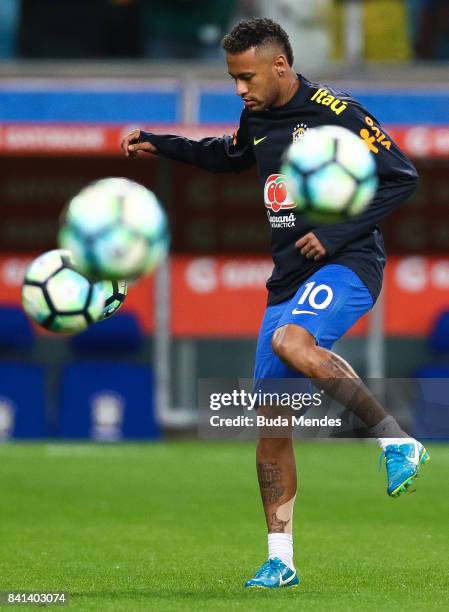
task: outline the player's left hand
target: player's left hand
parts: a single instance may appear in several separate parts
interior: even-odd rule
[[[327,255],[327,251],[315,235],[314,233],[310,232],[295,243],[295,248],[300,249],[301,254],[308,259],[313,259],[314,261],[318,261],[322,259]]]

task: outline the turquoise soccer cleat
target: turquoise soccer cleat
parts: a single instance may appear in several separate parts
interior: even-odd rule
[[[299,583],[299,579],[295,570],[291,569],[278,558],[271,558],[264,563],[252,579],[248,580],[245,584],[244,587],[261,588],[276,588],[297,586]]]
[[[387,490],[387,494],[392,497],[397,497],[403,493],[410,492],[410,487],[413,481],[418,475],[421,466],[430,459],[429,454],[421,443],[415,440],[415,441],[402,444],[394,444],[387,446],[381,456],[381,458],[385,458],[388,482]]]

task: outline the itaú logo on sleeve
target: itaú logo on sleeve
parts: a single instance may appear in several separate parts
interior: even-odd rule
[[[295,204],[288,192],[287,188],[285,175],[279,174],[272,174],[267,178],[264,189],[264,197],[265,207],[275,212],[285,209],[295,209]]]

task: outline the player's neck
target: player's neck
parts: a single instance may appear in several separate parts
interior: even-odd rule
[[[290,74],[286,76],[286,81],[285,86],[279,97],[278,101],[274,105],[274,107],[281,107],[288,103],[294,97],[300,86],[300,81],[296,73],[292,69]]]

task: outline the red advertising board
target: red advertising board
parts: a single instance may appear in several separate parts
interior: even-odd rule
[[[390,258],[387,267],[384,286],[385,296],[385,330],[387,335],[404,336],[419,336],[428,334],[435,319],[442,310],[449,310],[449,258],[404,257],[406,258]]]
[[[266,258],[245,257],[235,258],[224,257],[204,258],[178,257],[173,260],[172,271],[173,300],[172,305],[172,330],[175,336],[214,336],[235,337],[256,336],[266,302],[265,282],[272,269],[271,260]],[[434,321],[441,311],[449,308],[449,258],[409,257],[391,257],[387,266],[384,285],[385,306],[384,321],[386,334],[393,336],[423,336],[429,332]],[[366,316],[351,330],[350,334],[363,335],[368,327]]]
[[[133,125],[99,124],[46,124],[10,123],[0,125],[0,154],[5,155],[52,155],[121,155],[120,146],[122,138],[137,126]],[[449,126],[394,126],[386,125],[385,129],[395,140],[402,150],[412,157],[428,157],[445,158],[449,157]],[[204,125],[172,124],[165,125],[157,124],[155,125],[138,125],[139,128],[156,133],[170,133],[184,135],[194,139],[198,139],[209,136],[219,136],[233,133],[237,125],[216,124]]]
[[[272,264],[268,257],[174,257],[171,261],[171,280],[172,296],[170,312],[173,337],[221,338],[256,337],[266,303],[265,281],[271,272]],[[385,306],[384,322],[386,334],[393,336],[422,336],[428,333],[434,320],[443,309],[449,308],[449,258],[429,258],[419,257],[397,258],[392,257],[389,261],[384,284]],[[30,256],[1,256],[0,261],[0,302],[20,305],[21,285],[26,267],[31,260]],[[154,284],[152,278],[146,278],[131,286],[125,306],[127,310],[135,313],[145,331],[151,333],[154,328]],[[365,317],[351,330],[351,334],[361,335],[366,331],[367,321]]]
[[[237,257],[233,258],[217,257],[176,257],[172,265],[172,331],[175,336],[185,337],[204,336],[251,337],[257,334],[266,304],[266,294],[265,283],[271,273],[273,265],[271,259],[260,257]]]

